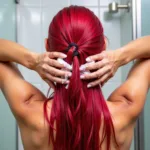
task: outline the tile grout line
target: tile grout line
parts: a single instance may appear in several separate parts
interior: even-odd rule
[[[98,16],[100,20],[100,0],[98,0]]]

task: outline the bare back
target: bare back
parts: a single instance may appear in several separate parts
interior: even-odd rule
[[[45,97],[40,91],[30,84],[23,80],[20,74],[14,66],[9,64],[0,64],[0,70],[4,70],[2,71],[5,72],[4,76],[1,75],[1,88],[4,94],[17,121],[19,126],[24,147],[25,150],[52,150],[51,143],[48,147],[48,125],[46,121],[44,121],[43,110],[43,106]],[[124,83],[113,92],[106,103],[112,116],[116,137],[121,150],[126,150],[130,149],[130,147],[132,140],[134,129],[135,124],[138,117],[144,106],[145,101],[147,93],[150,83],[150,60],[146,60],[136,64],[132,69],[126,82]],[[53,101],[52,99],[48,104],[47,108],[50,115]],[[117,150],[112,140],[111,146],[111,150]],[[106,150],[106,140],[103,144],[101,150]],[[19,88],[14,89],[12,85],[16,84]],[[102,132],[103,131],[99,131],[101,137]],[[8,75],[6,78],[6,73]]]

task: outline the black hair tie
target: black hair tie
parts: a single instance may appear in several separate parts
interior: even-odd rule
[[[73,58],[75,56],[79,56],[78,47],[79,46],[75,43],[70,43],[67,49],[68,52],[69,50],[73,45],[75,48],[75,49],[73,53]]]

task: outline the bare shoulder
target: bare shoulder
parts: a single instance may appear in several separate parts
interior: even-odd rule
[[[33,104],[34,105],[37,103],[41,103],[45,98],[44,94],[41,91],[31,84],[29,82],[25,81],[23,77],[18,69],[15,64],[9,62],[5,62],[7,63],[0,62],[0,87],[8,103],[13,114],[17,120],[22,120],[25,118],[29,118],[30,115],[31,117],[34,111],[35,113],[35,109],[32,109],[32,114],[30,110],[30,108],[33,108]]]
[[[107,105],[111,114],[114,127],[118,144],[123,145],[130,145],[131,143],[134,132],[134,129],[136,122],[137,119],[144,107],[145,102],[147,94],[150,84],[150,60],[148,59],[146,60],[141,60],[136,62],[133,66],[128,75],[127,80],[110,95],[107,102]]]
[[[108,99],[108,103],[112,112],[117,116],[121,117],[127,124],[134,123],[138,117],[144,107],[145,102],[148,90],[149,90],[150,82],[150,59],[146,59],[142,60],[139,60],[135,63],[130,71],[126,81],[112,93]]]

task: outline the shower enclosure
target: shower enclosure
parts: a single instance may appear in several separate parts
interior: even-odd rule
[[[9,24],[5,21],[10,18],[2,11],[4,7],[6,12],[10,12],[9,6],[13,4],[14,8],[13,12],[16,13],[16,18],[14,15],[13,17],[17,24],[14,24],[14,28],[16,27],[16,32],[15,40],[19,43],[32,50],[33,51],[41,53],[45,51],[44,44],[44,40],[47,36],[48,31],[48,27],[52,19],[57,12],[61,9],[66,6],[73,5],[81,5],[86,7],[93,11],[98,17],[101,21],[103,25],[105,34],[109,40],[108,50],[114,50],[131,41],[141,36],[141,0],[78,0],[62,0],[64,1],[56,0],[55,1],[49,0],[0,0],[0,38],[4,38],[12,40],[10,32],[7,38],[3,32],[9,29],[3,24]],[[103,88],[104,95],[106,99],[107,99],[111,92],[120,85],[124,82],[130,69],[134,62],[132,62],[127,65],[119,69],[115,75]],[[16,150],[23,150],[19,132],[18,128],[16,126],[16,133],[13,127],[14,123],[15,125],[13,117],[9,115],[11,123],[13,124],[9,129],[12,133],[10,139],[15,145],[8,146],[7,139],[3,140],[3,135],[0,134],[0,150],[9,150],[7,149]],[[41,90],[46,94],[48,87],[42,80],[35,72],[31,71],[20,65],[18,66],[24,77],[28,81]],[[132,143],[131,150],[144,150],[143,118],[141,114],[141,118],[137,121],[137,125],[135,129],[135,134],[134,139]],[[7,135],[7,131],[8,129],[4,126],[9,122],[0,122],[0,132]],[[3,114],[7,114],[9,108],[1,109],[7,107],[7,104],[0,101],[0,108],[3,112]],[[1,92],[0,94],[4,102],[4,99]],[[5,115],[1,116],[0,113],[0,117],[8,117]],[[12,31],[15,31],[13,28],[12,27]]]

